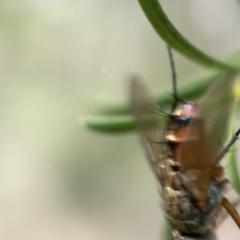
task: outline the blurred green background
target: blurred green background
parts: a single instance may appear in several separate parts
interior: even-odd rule
[[[135,133],[112,135],[106,135],[89,131],[80,125],[79,117],[90,115],[92,103],[98,99],[126,99],[128,95],[128,84],[127,77],[132,73],[140,73],[155,94],[171,85],[171,75],[168,56],[164,42],[158,38],[143,14],[137,1],[93,0],[57,0],[21,0],[17,1],[1,0],[0,19],[0,67],[1,71],[0,104],[1,108],[0,161],[0,239],[69,240],[81,239],[86,240],[132,240],[159,239],[163,230],[163,214],[160,208],[160,200],[157,183],[146,161]],[[235,0],[191,0],[161,1],[169,18],[183,35],[202,50],[219,59],[223,59],[240,49],[240,5]],[[201,67],[174,53],[179,83],[203,71]],[[234,240],[239,232],[233,221],[229,220],[228,226],[225,221],[218,233],[220,239],[226,239],[224,234]]]

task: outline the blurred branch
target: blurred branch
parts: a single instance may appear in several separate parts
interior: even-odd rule
[[[189,81],[181,86],[179,86],[178,91],[179,96],[183,99],[189,99],[193,100],[197,98],[202,95],[202,93],[206,90],[208,86],[211,81],[217,74],[216,72],[213,72],[206,74],[196,77],[190,81]],[[109,115],[120,115],[129,114],[130,112],[130,108],[129,103],[127,100],[123,101],[119,101],[107,99],[106,100],[100,99],[96,100],[95,100],[91,107],[93,111],[100,114]],[[171,94],[172,90],[169,90],[171,89],[163,91],[163,92],[156,95],[155,98],[158,104],[163,108],[167,108],[172,105],[173,99],[173,98]]]
[[[193,45],[186,39],[182,36],[170,21],[164,12],[158,0],[138,0],[140,5],[142,9],[152,26],[160,37],[170,46],[177,51],[188,58],[202,65],[213,68],[220,71],[220,70],[228,72],[239,72],[240,68],[226,64],[206,54]]]
[[[229,152],[229,156],[227,160],[228,168],[228,173],[230,181],[232,185],[236,192],[240,195],[240,181],[237,169],[236,158],[236,150],[234,149]]]
[[[240,195],[240,178],[239,176],[237,162],[236,163],[237,157],[236,148],[234,148],[232,147],[229,152],[227,162],[228,168],[228,173],[229,179],[232,185],[236,192]],[[240,96],[240,77],[238,77],[235,81],[233,88],[233,92],[235,101],[236,103],[233,110],[233,114],[231,115],[235,116],[239,114],[239,108],[240,100],[239,102]],[[230,126],[230,129],[235,127],[235,120],[232,116]],[[234,131],[230,133],[229,134],[229,138],[230,140],[235,132],[236,131]]]
[[[164,237],[160,238],[166,240],[171,240],[172,239],[171,234],[172,236],[172,230],[173,230],[169,223],[167,222],[165,222],[164,231],[162,235]]]
[[[135,128],[135,122],[132,116],[133,115],[125,115],[119,116],[115,115],[117,116],[107,116],[87,117],[80,119],[81,124],[90,129],[93,130],[106,133],[113,133],[124,132],[132,130]]]

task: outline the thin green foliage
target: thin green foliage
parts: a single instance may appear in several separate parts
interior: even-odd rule
[[[218,60],[206,54],[200,50],[186,39],[181,34],[175,27],[168,18],[164,12],[158,0],[138,0],[140,5],[142,9],[152,26],[156,32],[167,44],[180,53],[191,60],[200,64],[204,66],[212,68],[216,70],[220,70],[230,72],[238,72],[239,68],[229,65]]]
[[[80,119],[81,124],[86,127],[92,130],[105,133],[115,133],[131,131],[131,130],[135,129],[135,123],[133,118],[132,115],[116,115],[114,116],[107,116],[87,117]]]
[[[227,158],[228,169],[228,173],[229,179],[232,185],[236,192],[240,195],[240,178],[238,172],[238,168],[236,162],[237,155],[236,153],[236,149],[232,149],[229,153],[228,160]]]

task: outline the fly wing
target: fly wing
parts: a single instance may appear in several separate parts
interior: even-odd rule
[[[142,82],[136,76],[131,79],[131,86],[130,90],[131,98],[131,108],[135,119],[136,127],[138,132],[149,162],[154,172],[161,184],[163,184],[163,169],[161,166],[164,157],[166,149],[164,130],[165,130],[165,123],[163,117],[160,115],[160,111],[157,110],[158,106],[152,102],[155,102],[151,99],[149,94]]]
[[[209,145],[210,145],[210,149],[214,158],[215,158],[224,144],[227,132],[229,117],[233,103],[232,90],[232,86],[234,78],[226,74],[219,74],[213,81],[202,99],[201,104],[202,112],[206,128],[206,133]]]

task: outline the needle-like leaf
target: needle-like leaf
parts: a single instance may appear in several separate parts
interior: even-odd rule
[[[196,62],[200,64],[220,71],[220,70],[228,72],[238,72],[239,68],[222,62],[206,54],[200,50],[192,44],[185,38],[181,34],[175,27],[168,18],[164,12],[158,0],[138,0],[141,7],[146,16],[154,29],[159,36],[170,46],[177,51],[191,60]]]

